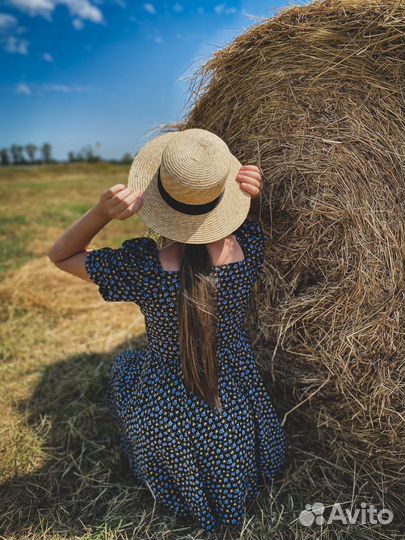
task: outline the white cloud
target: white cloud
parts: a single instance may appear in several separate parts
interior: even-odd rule
[[[173,10],[178,13],[182,12],[183,10],[184,12],[184,9],[182,5],[178,2],[176,2],[173,6]]]
[[[50,20],[50,15],[53,11],[55,7],[55,2],[52,0],[9,0],[9,3],[19,10],[29,14],[33,16],[38,14]]]
[[[89,87],[81,86],[71,86],[59,84],[44,84],[40,87],[45,91],[64,93],[76,93],[85,92],[89,90]]]
[[[156,14],[156,9],[154,5],[150,3],[144,3],[143,6],[145,10],[146,11],[150,14]]]
[[[18,84],[15,90],[15,93],[25,95],[31,95],[31,89],[29,85],[25,83],[21,83],[19,84]]]
[[[7,14],[3,13],[0,13],[0,31],[3,31],[8,30],[16,26],[17,22],[17,18],[12,15]]]
[[[72,21],[72,23],[73,27],[77,30],[79,30],[83,29],[84,25],[82,19],[78,18],[74,18]]]
[[[47,52],[46,51],[43,55],[43,59],[47,62],[52,63],[54,59],[53,58],[51,54]]]
[[[28,53],[28,46],[29,44],[27,40],[20,39],[13,35],[5,37],[4,43],[4,47],[5,51],[12,54],[16,54],[27,55]]]
[[[220,14],[224,11],[225,7],[226,7],[225,4],[218,4],[214,6],[214,12]]]
[[[22,34],[25,30],[23,27],[17,26],[18,22],[17,18],[15,16],[4,13],[0,13],[0,42],[6,52],[12,54],[17,54],[28,55],[28,46],[29,44],[27,40],[21,39],[14,34]]]
[[[103,22],[103,17],[102,13],[99,8],[93,5],[87,0],[63,0],[63,3],[67,5],[72,15],[76,15],[80,17],[85,20],[88,20],[94,23],[99,23]]]
[[[221,3],[223,4],[218,4],[214,6],[214,12],[218,14],[223,14],[221,13],[229,14],[233,14],[237,11],[235,7],[231,7],[227,8],[226,5],[227,4]]]
[[[88,21],[98,24],[104,23],[103,15],[100,9],[93,3],[97,0],[8,0],[8,4],[19,10],[32,16],[40,15],[50,21],[52,14],[58,5],[63,5],[67,7],[72,17],[72,24],[76,30],[82,29],[84,25],[84,21]],[[16,54],[27,55],[29,43],[26,39],[22,39],[17,36],[25,32],[25,28],[18,25],[18,21],[15,16],[5,13],[0,13],[0,43],[5,51],[12,54]],[[47,57],[44,54],[43,59],[49,62],[53,60],[51,56]],[[149,5],[154,9],[153,5]]]
[[[88,0],[9,0],[9,3],[18,9],[33,16],[40,15],[49,20],[51,19],[51,16],[57,5],[65,5],[69,10],[72,16],[78,17],[82,19],[90,21],[94,23],[103,23],[103,15],[100,9]]]
[[[31,95],[34,90],[49,92],[53,92],[65,94],[69,94],[86,92],[92,89],[86,86],[75,85],[55,84],[55,83],[36,85],[31,85],[25,82],[18,84],[15,89],[15,94],[27,95]]]

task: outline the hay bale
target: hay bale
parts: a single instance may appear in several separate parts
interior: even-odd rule
[[[398,519],[403,511],[404,449],[403,381],[405,376],[403,326],[404,187],[402,178],[404,121],[402,96],[404,12],[399,1],[329,0],[281,10],[275,17],[259,23],[218,52],[193,75],[189,88],[195,99],[183,122],[164,126],[163,131],[200,127],[220,135],[241,162],[260,165],[265,183],[259,214],[268,234],[265,273],[257,288],[255,317],[251,327],[259,330],[256,343],[261,365],[270,370],[272,390],[278,409],[286,414],[286,425],[295,462],[291,475],[301,466],[302,476],[295,475],[293,491],[304,490],[325,503],[371,496],[376,506],[390,508]]]

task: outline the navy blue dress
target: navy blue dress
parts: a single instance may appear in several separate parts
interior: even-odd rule
[[[164,270],[159,262],[157,242],[147,236],[124,241],[118,250],[106,247],[90,252],[85,261],[88,275],[99,287],[99,291],[106,302],[121,301],[137,303],[145,317],[148,345],[142,350],[128,350],[118,355],[112,364],[107,392],[107,402],[120,431],[122,448],[128,457],[135,480],[149,488],[158,502],[177,515],[190,517],[208,532],[223,524],[237,526],[243,523],[247,504],[258,495],[260,479],[270,480],[279,472],[286,460],[287,448],[286,434],[256,366],[251,342],[246,329],[246,316],[252,288],[263,266],[265,235],[260,223],[247,219],[234,233],[244,253],[244,260],[213,267],[218,290],[218,317],[217,346],[220,396],[223,406],[222,412],[211,410],[206,402],[191,394],[184,386],[179,356],[176,296],[180,282],[180,272]]]

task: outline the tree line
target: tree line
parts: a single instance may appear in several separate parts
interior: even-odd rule
[[[31,143],[24,145],[13,144],[8,148],[0,148],[0,166],[19,165],[42,164],[57,163],[58,161],[52,157],[52,145],[49,143],[44,143],[40,146]],[[79,151],[72,151],[68,152],[67,157],[69,162],[96,162],[103,161],[127,163],[131,163],[135,156],[129,153],[125,153],[120,160],[103,160],[95,151],[91,145],[86,145]]]
[[[13,144],[8,148],[4,148],[0,149],[0,165],[15,165],[31,163],[48,163],[52,162],[52,146],[48,143],[43,143],[41,148],[34,144],[21,145]]]

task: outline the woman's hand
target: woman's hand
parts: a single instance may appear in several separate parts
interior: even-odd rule
[[[143,201],[142,195],[139,192],[135,192],[132,188],[128,187],[123,184],[116,184],[100,196],[100,199],[96,206],[99,213],[111,220],[113,219],[124,220],[138,212],[142,205]]]
[[[238,174],[236,178],[240,183],[240,187],[245,191],[251,194],[252,199],[259,198],[262,188],[262,182],[261,175],[260,171],[258,167],[254,165],[243,165],[240,169]]]
[[[85,262],[89,252],[89,246],[92,239],[107,223],[113,219],[124,220],[137,212],[141,206],[143,201],[138,193],[122,184],[116,184],[101,195],[98,203],[75,222],[60,236],[51,248],[48,254],[49,259],[60,268],[87,281],[91,281],[86,269]]]

